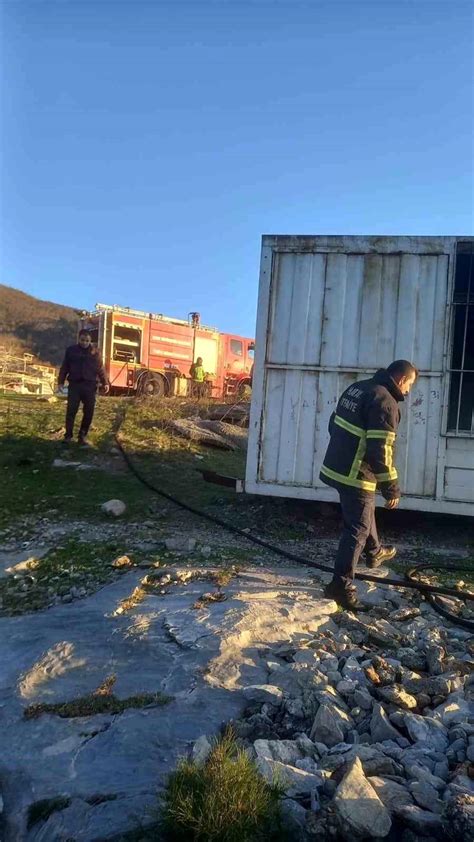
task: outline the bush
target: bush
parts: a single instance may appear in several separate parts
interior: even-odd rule
[[[282,840],[286,838],[281,824],[280,800],[283,790],[277,783],[269,784],[261,777],[255,765],[244,751],[237,748],[233,733],[229,728],[222,738],[216,741],[206,763],[200,767],[191,761],[182,760],[177,769],[169,777],[163,800],[161,827],[166,839],[175,842],[254,842],[258,840]]]

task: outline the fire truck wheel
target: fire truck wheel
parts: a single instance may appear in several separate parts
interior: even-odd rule
[[[250,397],[252,389],[251,384],[249,380],[244,380],[239,383],[237,391],[239,398]]]
[[[165,380],[161,375],[157,374],[148,373],[141,379],[139,388],[140,394],[150,397],[163,397],[165,394]]]

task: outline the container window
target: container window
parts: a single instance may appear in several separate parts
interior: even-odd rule
[[[242,341],[234,339],[230,339],[230,347],[231,353],[232,353],[237,356],[243,356],[243,345]]]
[[[450,367],[450,387],[448,411],[448,432],[460,435],[474,434],[474,241],[458,243],[456,259],[454,287],[452,306],[452,323],[451,335],[452,339]]]

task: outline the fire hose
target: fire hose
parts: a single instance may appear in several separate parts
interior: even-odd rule
[[[188,512],[224,529],[261,547],[296,563],[332,574],[333,568],[316,561],[311,560],[271,543],[240,528],[218,516],[192,506],[156,486],[141,473],[125,449],[119,433],[115,433],[116,442],[127,466],[141,484],[153,492]],[[432,585],[420,581],[415,578],[422,570],[435,569],[453,571],[466,569],[459,565],[448,565],[439,563],[435,565],[429,564],[421,564],[411,568],[406,572],[404,580],[384,578],[368,573],[356,572],[355,577],[360,580],[399,588],[416,590],[425,596],[435,610],[453,623],[474,632],[474,621],[460,617],[444,608],[439,602],[436,596],[445,596],[465,601],[474,601],[474,593],[469,592],[462,592],[456,589],[442,586]]]

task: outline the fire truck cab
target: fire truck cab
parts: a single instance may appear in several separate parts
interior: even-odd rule
[[[201,325],[199,313],[191,312],[187,321],[117,306],[97,304],[94,312],[81,314],[80,326],[91,330],[93,341],[100,351],[111,386],[111,393],[116,394],[133,392],[155,396],[186,395],[190,393],[190,367],[201,356],[206,374],[207,393],[209,397],[223,398],[229,395],[239,395],[250,384],[255,344],[253,339],[221,333],[217,329]]]

